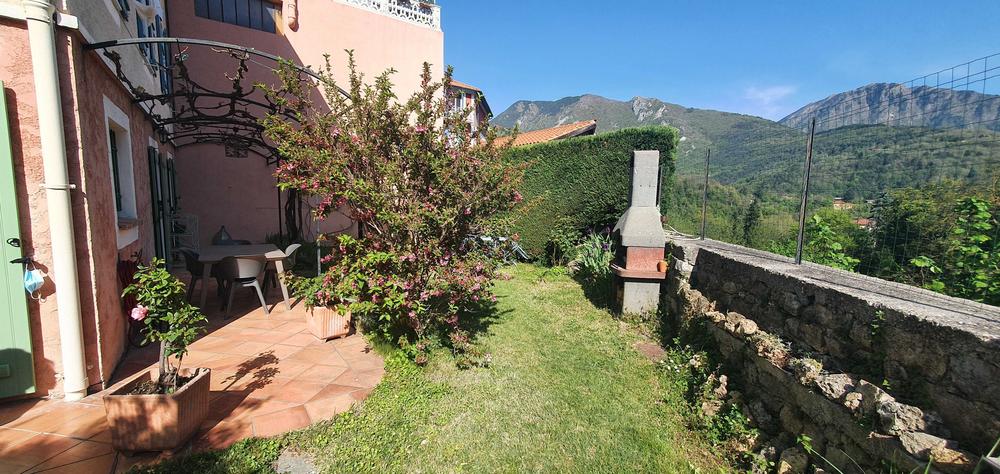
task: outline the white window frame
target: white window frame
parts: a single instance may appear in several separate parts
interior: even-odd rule
[[[104,131],[107,149],[107,157],[111,182],[109,197],[113,207],[116,199],[113,178],[115,172],[111,158],[110,132],[114,130],[116,134],[116,142],[119,182],[122,205],[122,210],[115,213],[115,223],[117,230],[117,244],[119,250],[138,240],[138,225],[124,226],[120,225],[122,220],[136,220],[138,216],[138,208],[135,187],[135,172],[133,152],[133,143],[128,115],[113,103],[107,96],[103,96],[105,129]]]

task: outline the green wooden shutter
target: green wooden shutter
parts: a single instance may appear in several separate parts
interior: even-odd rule
[[[23,266],[10,261],[22,258],[15,175],[3,84],[0,80],[0,250],[0,264],[2,268],[0,272],[0,397],[30,394],[36,391],[27,301],[23,285]]]
[[[147,148],[150,192],[150,202],[152,211],[153,223],[154,247],[157,258],[165,258],[165,252],[163,252],[163,231],[161,205],[160,171],[159,158],[157,149],[151,146]]]
[[[120,213],[123,209],[121,187],[120,179],[119,160],[117,144],[117,137],[115,131],[109,127],[109,133],[110,153],[114,191],[116,203],[116,211]]]

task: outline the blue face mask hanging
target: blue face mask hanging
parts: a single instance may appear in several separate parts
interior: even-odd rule
[[[39,299],[41,296],[36,294],[44,284],[44,273],[36,268],[31,268],[30,270],[26,269],[24,277],[24,287],[28,294],[34,299]]]

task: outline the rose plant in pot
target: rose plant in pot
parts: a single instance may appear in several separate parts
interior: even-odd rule
[[[288,285],[296,298],[300,298],[307,311],[305,317],[308,330],[317,338],[324,340],[349,335],[352,321],[351,304],[353,300],[350,296],[352,292],[349,286],[345,284],[332,269],[325,274],[315,277],[285,276]]]
[[[136,304],[128,316],[141,323],[145,342],[159,342],[159,363],[157,371],[148,370],[105,396],[104,401],[113,445],[118,449],[126,451],[159,451],[177,448],[195,433],[209,412],[210,370],[206,368],[182,368],[181,364],[189,346],[203,330],[206,319],[202,313],[187,302],[184,284],[166,270],[163,259],[154,259],[150,264],[140,266],[133,283],[123,290],[123,297],[133,297]]]

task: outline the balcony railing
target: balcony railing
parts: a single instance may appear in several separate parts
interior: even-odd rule
[[[340,2],[420,25],[429,27],[437,30],[441,30],[440,6],[436,5],[434,1],[400,0],[339,0]]]

